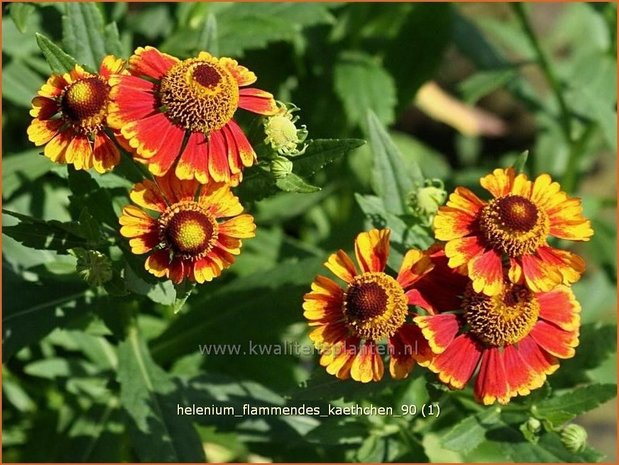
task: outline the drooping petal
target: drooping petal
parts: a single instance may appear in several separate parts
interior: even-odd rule
[[[189,137],[185,148],[182,153],[175,170],[176,176],[180,179],[186,180],[195,179],[201,183],[206,184],[211,179],[208,168],[209,160],[209,145],[203,133],[192,133]]]
[[[61,128],[63,124],[62,120],[42,120],[35,117],[30,124],[27,130],[29,140],[37,146],[40,146],[46,144],[51,141]],[[53,158],[46,154],[47,157],[53,160]]]
[[[31,117],[37,118],[41,120],[47,120],[59,112],[59,106],[56,101],[46,97],[37,96],[32,99],[32,108],[29,113]]]
[[[255,113],[266,116],[275,115],[279,110],[274,98],[272,94],[266,91],[254,88],[247,88],[239,90],[239,108]]]
[[[357,261],[362,272],[381,272],[385,269],[389,252],[389,247],[390,229],[382,229],[380,230],[374,229],[367,232],[363,232],[358,235],[355,240],[355,252]]]
[[[423,276],[432,270],[434,266],[430,257],[422,251],[415,249],[409,249],[405,255],[397,277],[397,280],[404,289],[407,289],[420,279]]]
[[[438,354],[442,353],[452,344],[462,325],[456,314],[448,313],[428,316],[418,316],[414,318],[414,322],[418,325],[423,335],[434,353]]]
[[[560,273],[563,283],[569,285],[579,280],[581,275],[585,269],[585,263],[583,259],[577,255],[570,252],[546,246],[538,247],[537,254],[542,261],[549,266],[551,266]]]
[[[129,59],[129,69],[132,75],[137,76],[143,76],[159,80],[180,60],[170,55],[163,53],[151,46],[137,48],[134,53]]]
[[[228,182],[231,174],[228,159],[227,148],[223,136],[219,130],[210,134],[209,147],[209,161],[208,165],[211,178],[216,182]]]
[[[99,70],[99,74],[107,79],[112,75],[121,73],[124,67],[125,62],[120,58],[118,58],[112,55],[108,55],[103,58]]]
[[[469,262],[468,266],[469,276],[472,281],[475,292],[483,293],[487,295],[497,295],[501,291],[503,283],[503,270],[501,257],[496,251],[491,249],[482,254],[475,257]]]
[[[132,238],[129,242],[131,249],[132,253],[137,254],[143,254],[148,252],[155,248],[159,243],[159,239],[158,232],[153,229],[149,232],[140,236]],[[131,228],[126,226],[123,228]]]
[[[441,353],[435,357],[429,366],[431,370],[439,375],[439,379],[444,383],[455,389],[462,389],[471,378],[479,362],[482,352],[481,346],[467,334],[461,334],[453,340],[451,344]]]
[[[230,120],[225,127],[228,129],[231,136],[233,138],[238,155],[242,162],[243,166],[248,167],[252,166],[256,158],[256,155],[246,136],[238,125],[234,120]]]
[[[145,269],[155,276],[160,277],[168,276],[169,272],[170,261],[169,252],[166,250],[159,250],[150,255],[147,259],[145,263]]]
[[[350,372],[351,377],[356,381],[367,383],[371,381],[378,381],[383,378],[384,370],[383,360],[377,350],[376,345],[372,342],[367,342],[362,345],[352,364]]]
[[[474,258],[483,254],[486,249],[478,236],[470,236],[462,238],[451,240],[445,245],[445,253],[448,258],[449,256],[449,267],[454,268],[467,264]]]
[[[104,133],[100,132],[94,137],[93,158],[93,163],[95,170],[99,173],[104,173],[114,168],[120,161],[120,153],[112,140]]]
[[[565,331],[574,331],[578,329],[580,325],[580,315],[581,307],[570,288],[566,286],[561,285],[549,292],[535,294],[540,307],[540,311],[539,316],[540,318],[556,325]]]
[[[535,341],[539,345],[545,350],[556,357],[563,358],[570,358],[574,356],[575,352],[575,347],[577,347],[579,342],[578,337],[578,331],[565,331],[553,324],[542,320],[539,320],[532,330],[530,335]]]
[[[537,374],[539,376],[551,374],[558,369],[559,364],[556,358],[548,353],[540,347],[530,335],[529,335],[517,343],[516,349],[522,360],[529,366],[533,373]]]
[[[497,401],[502,404],[508,404],[510,397],[510,387],[507,381],[507,376],[503,361],[503,358],[499,352],[499,348],[493,347],[484,349],[481,359],[480,369],[475,384],[475,397],[485,405],[490,405]]]

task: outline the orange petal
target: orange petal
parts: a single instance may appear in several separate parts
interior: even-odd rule
[[[383,378],[384,370],[384,365],[381,357],[377,352],[376,345],[371,342],[362,345],[352,364],[350,371],[351,377],[356,381],[367,383],[371,381],[378,381]]]
[[[407,289],[411,286],[426,274],[430,272],[434,267],[431,258],[425,253],[416,249],[410,249],[405,255],[397,277],[397,280],[404,289]]]
[[[535,294],[540,306],[540,318],[556,325],[566,331],[574,331],[578,329],[580,325],[580,315],[581,307],[570,288],[566,286],[561,285],[549,292]]]
[[[467,334],[461,334],[440,354],[435,357],[429,366],[431,370],[439,375],[439,379],[444,383],[455,389],[461,389],[465,386],[472,376],[479,362],[482,352],[482,347]]]
[[[248,214],[243,214],[230,219],[224,222],[219,225],[219,234],[230,236],[236,238],[251,238],[255,236],[255,231],[256,227],[252,216]]]
[[[357,274],[357,271],[353,262],[343,250],[340,250],[336,253],[332,254],[324,264],[324,265],[338,277],[346,282],[351,282]]]
[[[485,405],[490,405],[497,401],[502,404],[508,404],[510,397],[510,387],[507,381],[507,376],[502,357],[498,348],[493,347],[484,350],[481,359],[480,369],[475,384],[475,397]]]
[[[481,178],[480,184],[496,198],[505,196],[510,194],[513,186],[515,175],[515,171],[513,168],[501,169],[495,169],[492,173]]]
[[[44,145],[54,138],[64,123],[60,119],[54,120],[41,120],[35,117],[30,124],[27,130],[29,140],[37,146]],[[46,155],[49,159],[55,160],[50,156]]]
[[[179,60],[173,56],[163,53],[150,45],[144,48],[140,47],[135,50],[134,54],[129,59],[129,68],[131,73],[136,76],[144,76],[156,79],[161,79],[165,73],[171,69]]]
[[[272,94],[262,90],[254,88],[246,88],[239,91],[239,101],[238,106],[245,110],[262,115],[268,116],[278,114],[279,109]]]
[[[152,274],[158,277],[168,276],[169,274],[170,259],[168,251],[164,249],[156,252],[149,256],[145,262],[145,269]]]
[[[247,68],[243,66],[239,65],[237,61],[231,58],[225,57],[219,58],[219,64],[227,69],[234,77],[239,87],[246,86],[252,84],[257,80],[256,75]]]
[[[503,269],[500,255],[495,250],[489,250],[484,253],[473,258],[468,265],[468,274],[473,283],[473,289],[478,293],[483,293],[490,296],[500,294],[503,283]]]
[[[355,252],[358,263],[362,272],[381,272],[385,269],[389,252],[389,245],[390,229],[382,229],[380,230],[374,229],[367,232],[363,232],[358,235],[355,240]]]

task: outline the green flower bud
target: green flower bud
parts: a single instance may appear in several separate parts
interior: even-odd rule
[[[276,157],[275,159],[271,160],[270,165],[270,169],[276,179],[282,178],[286,176],[292,172],[293,164],[291,161],[286,158],[282,157]]]
[[[526,429],[532,433],[536,433],[540,431],[542,426],[541,422],[536,418],[533,417],[529,418],[526,424]]]
[[[78,248],[72,250],[77,259],[77,263],[76,270],[79,276],[91,286],[97,287],[111,280],[113,276],[112,264],[108,257],[97,251]]]
[[[278,102],[280,110],[276,115],[266,118],[264,124],[266,136],[265,143],[271,146],[275,151],[281,155],[292,156],[300,155],[305,151],[306,145],[299,151],[298,145],[303,143],[307,137],[308,131],[304,125],[297,129],[296,123],[299,118],[292,114],[300,109],[291,103],[289,109],[285,104]]]
[[[588,436],[586,430],[582,426],[575,424],[569,424],[562,429],[561,436],[561,440],[567,449],[574,453],[582,451],[586,445]]]
[[[427,179],[422,186],[418,186],[408,195],[408,204],[414,214],[424,221],[429,225],[432,221],[437,212],[439,207],[444,203],[447,197],[447,192],[445,191],[443,182],[438,179]]]

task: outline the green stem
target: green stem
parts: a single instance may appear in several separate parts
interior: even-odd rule
[[[533,30],[524,6],[522,3],[512,3],[511,6],[535,52],[537,56],[536,60],[550,86],[559,106],[561,126],[567,140],[571,142],[571,115],[568,107],[563,95],[560,83],[554,72],[554,71]]]
[[[562,187],[568,192],[574,189],[576,185],[579,157],[585,142],[590,138],[593,125],[589,125],[578,139],[573,138],[573,129],[571,112],[564,97],[560,83],[540,43],[531,26],[525,7],[522,3],[512,3],[511,5],[515,14],[518,19],[523,30],[537,55],[536,59],[545,77],[548,82],[557,102],[559,109],[560,125],[569,149],[568,161],[562,182]]]

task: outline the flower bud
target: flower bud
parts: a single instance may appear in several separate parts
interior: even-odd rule
[[[77,248],[72,250],[77,259],[76,271],[81,278],[93,287],[97,287],[111,280],[113,276],[112,265],[108,257],[97,251]]]
[[[304,146],[300,151],[297,146],[303,143],[307,137],[308,131],[304,125],[297,129],[296,123],[299,117],[292,114],[300,109],[291,103],[289,109],[285,104],[278,102],[280,109],[276,115],[267,118],[264,124],[266,136],[265,143],[271,146],[275,151],[281,155],[294,156],[302,154],[307,146]]]
[[[532,433],[538,433],[541,429],[542,424],[541,423],[537,418],[533,417],[529,418],[526,424],[526,429]]]
[[[291,161],[286,158],[282,157],[277,157],[270,161],[270,169],[276,179],[282,178],[286,176],[292,172],[293,164]]]
[[[575,424],[569,424],[562,429],[561,436],[561,440],[567,449],[574,453],[582,451],[586,445],[588,436],[586,430],[582,426]]]
[[[447,192],[445,191],[443,182],[438,179],[427,179],[422,186],[418,186],[408,195],[408,204],[414,214],[424,220],[427,225],[431,223],[439,208],[445,201],[447,197]]]

